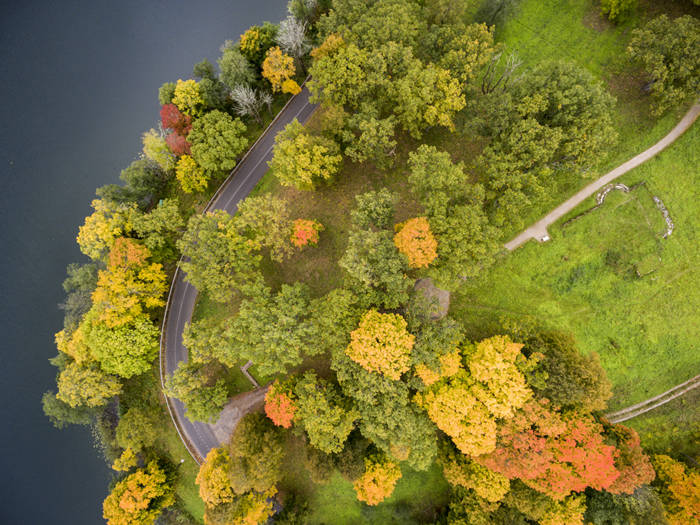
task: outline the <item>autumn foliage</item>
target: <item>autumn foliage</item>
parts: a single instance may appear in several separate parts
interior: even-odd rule
[[[401,477],[401,470],[397,464],[388,460],[377,458],[365,458],[365,472],[353,485],[357,495],[358,500],[362,501],[370,505],[376,505],[387,498],[393,493],[396,483]]]
[[[450,484],[474,490],[478,496],[492,503],[500,502],[509,491],[510,485],[508,478],[477,463],[458,453],[448,453],[441,461],[444,477]]]
[[[437,256],[437,242],[430,229],[430,226],[426,217],[417,217],[396,225],[397,234],[394,237],[394,243],[399,251],[407,257],[411,268],[427,268],[430,264]]]
[[[163,129],[171,129],[176,133],[184,137],[188,134],[191,129],[191,124],[192,120],[190,115],[182,113],[175,104],[170,103],[162,106],[160,112],[161,122]]]
[[[174,492],[165,473],[153,460],[146,467],[135,472],[116,484],[112,492],[108,495],[103,504],[103,516],[107,521],[108,525],[149,525],[153,524],[163,508],[172,505],[175,501]]]
[[[166,136],[165,141],[168,147],[172,153],[178,156],[187,155],[191,154],[191,148],[190,144],[185,137],[176,133],[172,133]]]
[[[324,230],[323,225],[317,221],[304,219],[295,219],[292,225],[292,234],[290,239],[292,244],[298,248],[301,248],[310,245],[315,246],[319,240],[319,232]]]
[[[372,309],[366,312],[361,319],[358,328],[351,333],[351,341],[345,352],[351,359],[370,372],[377,372],[395,380],[399,380],[402,374],[410,368],[410,353],[416,338],[407,331],[407,322],[398,314],[384,314]]]
[[[270,82],[273,92],[277,92],[281,91],[289,93],[293,93],[299,87],[292,78],[295,73],[294,59],[290,56],[283,53],[280,47],[276,46],[269,49],[262,65],[262,76]]]
[[[230,461],[230,457],[224,448],[213,448],[208,453],[204,463],[201,466],[195,482],[199,487],[199,493],[201,498],[207,506],[214,506],[233,501],[234,493],[229,479]]]
[[[602,426],[594,421],[592,417],[574,412],[559,414],[544,400],[534,400],[529,402],[511,419],[502,426],[499,432],[499,446],[489,454],[476,459],[479,463],[511,479],[518,478],[528,486],[557,500],[561,500],[573,491],[580,492],[590,487],[596,490],[608,489],[620,475],[615,466],[616,447],[605,444],[602,434]]]
[[[265,405],[264,409],[267,416],[275,425],[285,428],[290,428],[292,424],[297,408],[293,394],[290,389],[286,389],[276,380],[270,387],[265,397]]]
[[[700,473],[690,470],[681,463],[665,455],[655,455],[654,460],[659,481],[661,482],[660,491],[661,498],[664,504],[667,519],[671,525],[687,525],[700,523]]]
[[[649,458],[644,453],[642,449],[639,436],[635,430],[621,425],[616,425],[607,431],[608,438],[612,436],[617,437],[617,452],[614,464],[621,474],[606,490],[613,494],[633,494],[636,489],[642,485],[651,483],[655,477],[655,472]]]

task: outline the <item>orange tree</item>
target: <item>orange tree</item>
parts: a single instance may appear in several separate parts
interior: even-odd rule
[[[358,499],[370,505],[376,505],[389,497],[393,493],[396,483],[401,478],[401,470],[397,464],[385,458],[377,457],[365,458],[365,473],[353,483]]]
[[[431,231],[427,218],[423,217],[417,217],[396,225],[397,234],[394,237],[394,242],[399,251],[407,256],[410,268],[427,268],[430,264],[437,256],[437,242]]]
[[[266,415],[275,425],[287,428],[291,427],[298,408],[296,402],[296,398],[291,388],[276,380],[269,388],[265,396],[265,403],[264,410]]]

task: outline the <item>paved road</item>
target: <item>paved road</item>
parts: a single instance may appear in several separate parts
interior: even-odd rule
[[[222,209],[231,214],[235,214],[239,202],[249,194],[268,169],[267,162],[271,158],[275,135],[296,117],[302,123],[307,121],[317,106],[310,103],[308,90],[304,87],[301,93],[293,97],[251,149],[236,167],[211,200],[206,210]],[[185,324],[191,320],[198,290],[184,280],[184,272],[177,270],[174,276],[167,302],[162,330],[160,352],[161,380],[173,373],[180,361],[188,361],[188,352],[181,341]],[[221,441],[215,437],[213,426],[205,423],[190,421],[185,415],[184,405],[178,399],[166,398],[169,410],[179,434],[190,453],[197,462],[201,463],[211,449],[220,445]]]
[[[507,250],[512,251],[531,239],[542,241],[549,238],[547,228],[563,216],[575,208],[587,198],[615,179],[653,157],[672,143],[690,127],[700,114],[700,104],[695,104],[686,114],[680,122],[663,138],[653,146],[629,160],[587,186],[552,211],[543,218],[532,225],[510,241],[505,244]]]

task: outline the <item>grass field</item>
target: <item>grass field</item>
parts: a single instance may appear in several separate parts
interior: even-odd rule
[[[501,317],[521,318],[531,316],[547,325],[572,331],[584,352],[597,351],[614,386],[613,409],[651,397],[697,374],[700,363],[697,347],[700,331],[697,313],[700,309],[700,280],[698,275],[700,228],[698,197],[700,127],[696,125],[665,152],[619,179],[630,186],[643,181],[643,185],[628,194],[611,192],[602,207],[565,226],[560,223],[549,229],[553,241],[545,244],[530,243],[503,258],[501,262],[454,297],[452,311],[467,324],[473,334],[480,336],[495,330]],[[651,199],[652,194],[662,198],[677,228],[669,238],[661,239],[665,226],[661,214]],[[577,214],[594,203],[588,202],[572,213]]]

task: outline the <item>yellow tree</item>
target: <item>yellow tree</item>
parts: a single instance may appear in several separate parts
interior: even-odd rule
[[[195,80],[189,79],[185,81],[178,79],[176,85],[172,102],[182,112],[193,117],[201,115],[204,107],[204,101],[200,93],[199,86]]]
[[[150,525],[154,523],[163,508],[170,506],[175,502],[174,491],[170,481],[164,470],[160,468],[156,462],[152,461],[144,468],[138,470],[118,483],[104,501],[103,506],[103,516],[107,521],[108,525]]]
[[[398,314],[382,314],[373,309],[366,312],[361,319],[358,328],[351,332],[351,341],[345,352],[351,359],[370,372],[376,372],[398,381],[404,372],[408,371],[410,364],[410,354],[416,338],[407,331],[407,322]]]
[[[450,377],[458,373],[461,368],[461,355],[457,349],[455,351],[444,354],[438,358],[439,366],[437,370],[433,369],[422,363],[415,366],[415,371],[418,376],[426,386],[430,386],[441,379]]]
[[[68,334],[63,330],[55,334],[55,339],[56,345],[59,351],[71,357],[77,364],[84,364],[90,362],[92,359],[89,346],[87,344],[85,333],[85,327],[82,322],[72,333]]]
[[[283,53],[279,46],[271,47],[267,52],[266,57],[262,65],[262,76],[270,82],[273,92],[284,91],[290,93],[289,89],[295,89],[299,87],[292,78],[295,73],[294,58]],[[283,84],[290,80],[294,83],[294,86],[288,83],[285,90]]]
[[[104,405],[114,396],[121,392],[121,384],[116,377],[104,373],[94,364],[87,366],[72,362],[59,374],[57,382],[58,389],[57,398],[74,408],[80,406],[95,407]]]
[[[479,464],[472,461],[459,452],[449,450],[441,460],[444,477],[452,486],[461,486],[468,489],[472,489],[478,496],[492,503],[500,502],[510,490],[510,483],[508,478]]]
[[[115,203],[104,199],[94,199],[91,204],[94,210],[92,214],[86,218],[84,223],[79,229],[77,240],[81,252],[94,260],[102,260],[109,251],[117,238],[132,231],[133,227],[132,220],[136,212],[136,204],[129,206]]]
[[[122,326],[143,315],[146,309],[164,306],[163,295],[167,287],[166,276],[160,263],[148,263],[149,250],[136,240],[121,237],[115,241],[110,253],[107,269],[99,271],[97,287],[93,293],[93,307],[97,313],[97,318],[110,327]]]
[[[671,525],[697,525],[700,521],[700,473],[688,469],[681,463],[665,455],[655,455],[653,460],[661,487],[660,495],[664,504],[667,519]]]
[[[370,505],[376,505],[392,495],[397,482],[401,477],[402,473],[398,465],[390,460],[382,458],[365,458],[365,470],[362,476],[353,483],[354,488],[358,499]]]
[[[114,462],[112,465],[112,469],[119,471],[128,471],[134,467],[138,464],[138,459],[132,448],[128,446],[123,452]]]
[[[201,498],[207,506],[214,506],[233,501],[234,495],[229,478],[230,458],[225,449],[219,448],[214,448],[208,453],[204,463],[200,467],[200,469],[195,481],[199,488],[199,493]]]
[[[437,242],[430,229],[430,226],[426,217],[417,217],[396,225],[396,229],[397,233],[394,237],[394,243],[399,251],[407,256],[410,268],[426,268],[434,261],[437,256]]]
[[[182,155],[177,162],[175,169],[176,177],[183,192],[187,193],[200,192],[206,190],[208,183],[208,177],[204,169],[200,167],[194,159],[189,155]]]

